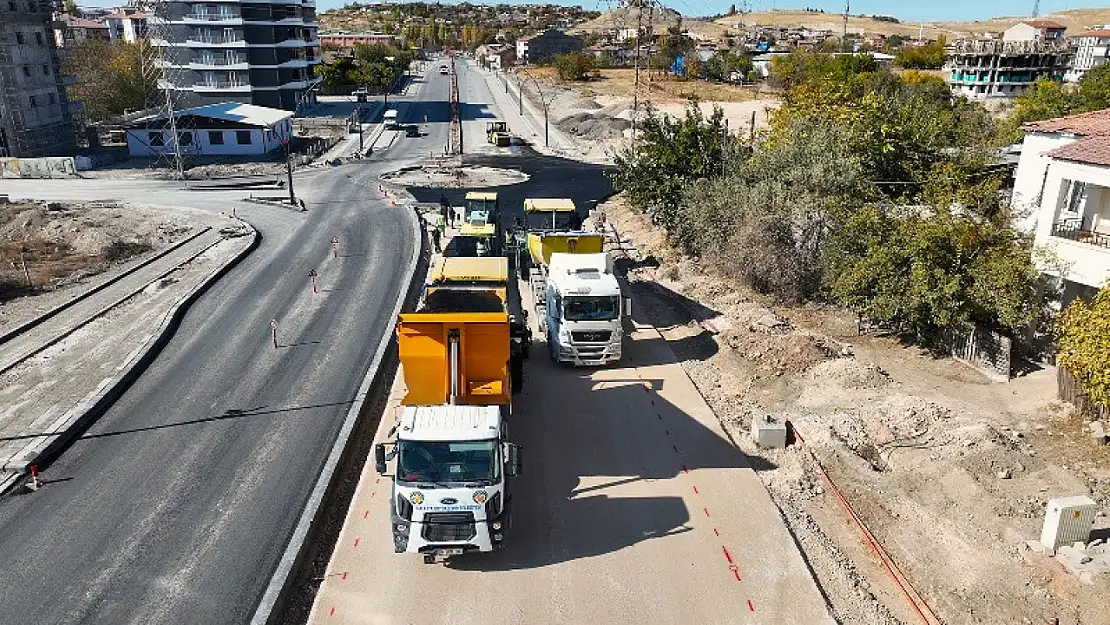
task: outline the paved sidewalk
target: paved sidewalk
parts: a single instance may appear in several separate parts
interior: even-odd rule
[[[228,218],[191,232],[181,246],[90,296],[80,300],[48,320],[0,346],[0,486],[0,493],[24,471],[25,465],[84,415],[93,401],[128,371],[135,358],[149,346],[173,308],[218,270],[239,256],[254,239],[239,221]]]

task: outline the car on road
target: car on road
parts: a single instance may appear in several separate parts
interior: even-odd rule
[[[446,75],[450,72],[448,72],[448,68],[446,64],[441,64],[439,68],[439,73],[442,75]]]
[[[418,126],[414,124],[405,126],[405,133],[406,137],[418,137],[423,136]]]
[[[361,88],[352,92],[352,96],[355,97],[357,102],[368,102],[368,92],[365,88]]]

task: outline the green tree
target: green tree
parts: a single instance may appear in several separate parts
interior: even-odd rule
[[[1057,364],[1070,372],[1079,382],[1084,392],[1093,403],[1110,408],[1110,287],[1103,287],[1089,303],[1077,298],[1059,316],[1056,327],[1058,343]]]
[[[1110,65],[1104,64],[1090,70],[1085,73],[1079,82],[1075,96],[1077,102],[1074,108],[1083,111],[1092,111],[1110,108]]]
[[[771,77],[778,86],[787,88],[820,81],[832,81],[845,82],[860,74],[878,72],[879,67],[873,56],[866,54],[855,54],[835,55],[827,53],[793,53],[774,57],[771,62]]]
[[[938,69],[944,66],[947,56],[944,41],[937,41],[921,46],[903,46],[896,55],[895,63],[905,69]]]
[[[67,54],[63,57],[62,68],[64,73],[75,77],[75,84],[67,89],[72,100],[81,102],[83,114],[90,121],[99,121],[130,111],[145,109],[161,101],[162,96],[151,65],[149,46],[146,42],[133,43],[92,39],[78,40],[67,48]]]
[[[333,63],[327,64],[323,64],[316,66],[315,71],[317,75],[323,77],[323,82],[326,86],[335,88],[353,84],[355,83],[354,74],[356,67],[353,59],[349,57],[338,57]]]
[[[717,106],[707,119],[696,104],[690,103],[683,119],[661,116],[649,109],[647,117],[640,124],[635,145],[619,153],[614,160],[618,169],[614,177],[615,186],[620,190],[626,191],[632,204],[649,215],[655,223],[665,228],[672,240],[689,249],[688,231],[681,229],[680,203],[685,185],[696,179],[710,177],[719,173],[728,140],[725,135],[723,111]]]
[[[560,79],[567,81],[578,81],[586,79],[595,71],[597,66],[596,59],[592,55],[580,52],[573,52],[562,55],[555,56],[552,60]]]
[[[1021,128],[1025,123],[1064,116],[1080,111],[1075,98],[1061,83],[1048,79],[1041,79],[1027,89],[1016,99],[1013,111],[1003,124],[1000,134],[1003,141],[1007,143],[1021,142],[1023,135]]]
[[[82,17],[82,13],[74,0],[63,0],[63,12],[74,17]]]

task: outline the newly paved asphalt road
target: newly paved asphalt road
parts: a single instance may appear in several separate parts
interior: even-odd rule
[[[0,624],[55,623],[240,623],[250,617],[287,542],[381,336],[391,327],[390,310],[409,279],[400,272],[415,245],[408,216],[381,200],[374,189],[381,170],[446,144],[446,79],[436,75],[418,89],[419,103],[399,103],[403,115],[429,113],[429,137],[400,139],[386,156],[300,176],[298,187],[310,210],[305,214],[267,206],[241,210],[265,236],[259,249],[218,283],[193,307],[165,351],[113,408],[45,470],[46,485],[39,493],[0,497]],[[157,203],[227,211],[235,194],[179,192],[172,183],[83,181],[8,186],[13,196],[110,197]],[[274,350],[269,337],[271,318],[279,321],[281,347]],[[311,295],[307,273],[318,270],[320,294]],[[341,258],[331,258],[330,237],[339,236]]]

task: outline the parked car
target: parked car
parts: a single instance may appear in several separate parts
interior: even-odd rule
[[[420,137],[421,133],[419,128],[416,124],[411,124],[406,126],[405,131],[406,137]]]
[[[368,102],[368,92],[365,88],[361,88],[352,92],[352,94],[356,99],[357,102]]]

